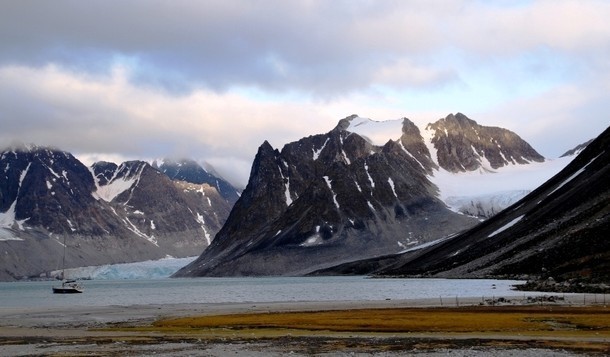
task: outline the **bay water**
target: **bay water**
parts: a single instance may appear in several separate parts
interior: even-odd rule
[[[318,301],[364,301],[414,299],[431,298],[448,300],[463,297],[490,297],[525,296],[523,292],[513,291],[513,285],[524,282],[513,280],[468,279],[386,279],[357,276],[358,277],[276,277],[200,278],[176,279],[175,278],[123,280],[95,280],[81,281],[86,290],[81,294],[53,294],[51,288],[59,282],[47,281],[0,282],[0,308],[9,308],[91,306],[167,304],[269,302]],[[540,295],[537,293],[527,293],[527,295]]]

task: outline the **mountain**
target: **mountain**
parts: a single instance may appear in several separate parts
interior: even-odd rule
[[[129,262],[163,258],[167,256],[183,257],[196,255],[208,245],[227,217],[231,207],[215,188],[207,184],[196,184],[173,180],[143,161],[132,161],[117,165],[113,163],[99,162],[88,168],[69,153],[54,149],[33,146],[10,148],[0,153],[0,252],[4,253],[0,265],[0,280],[12,280],[41,275],[60,267],[64,240],[66,245],[66,266],[70,267]]]
[[[576,147],[570,150],[569,150],[562,155],[560,156],[563,157],[575,156],[577,155],[589,145],[594,139],[591,139],[591,140],[576,146]]]
[[[113,204],[116,213],[117,205],[122,213],[121,219],[127,224],[127,228],[137,235],[174,253],[167,254],[182,256],[188,255],[210,244],[214,232],[218,231],[224,222],[222,218],[227,216],[230,208],[229,204],[223,199],[215,188],[207,184],[194,184],[182,181],[174,181],[144,161],[129,161],[119,165],[104,162],[96,163],[91,167],[98,187],[92,195]],[[206,239],[194,244],[193,237],[198,237]]]
[[[240,195],[240,191],[235,188],[225,180],[221,178],[216,174],[210,172],[193,160],[187,159],[171,160],[173,159],[165,159],[152,162],[152,166],[167,175],[170,179],[183,181],[195,184],[207,184],[215,188],[224,199],[233,207]]]
[[[426,140],[417,126],[406,117],[399,121],[377,122],[354,115],[344,119],[329,133],[311,136],[286,145],[279,151],[266,142],[259,148],[253,164],[248,184],[231,212],[227,221],[212,243],[197,260],[177,272],[175,276],[299,275],[341,263],[403,251],[435,240],[473,226],[478,220],[449,210],[439,196],[438,186],[433,183],[440,171],[455,176],[454,172],[493,171],[497,168],[543,162],[544,158],[515,134],[505,129],[484,127],[460,114],[448,116],[425,128]]]
[[[542,281],[545,290],[577,290],[582,283],[604,284],[606,292],[610,283],[610,188],[610,127],[591,143],[563,170],[517,203],[467,232],[439,242],[426,248],[392,256],[348,264],[325,271],[325,274],[349,273],[353,272],[378,274],[459,278],[497,278],[516,277]]]
[[[551,160],[545,159],[516,134],[503,128],[483,126],[461,114],[449,114],[436,122],[419,127],[423,141],[416,138],[412,139],[427,147],[434,166],[428,177],[439,189],[439,198],[454,211],[484,219],[488,218],[517,201],[565,167],[573,157],[567,157]],[[355,118],[348,129],[381,146],[389,139],[395,139],[401,136],[401,120],[378,122],[365,118]]]
[[[426,130],[432,131],[431,142],[436,150],[436,156],[439,166],[450,172],[464,172],[468,171],[497,169],[512,164],[527,164],[531,162],[543,162],[544,158],[539,154],[526,142],[516,134],[503,128],[482,126],[459,112],[455,115],[450,114],[445,118],[427,126]]]

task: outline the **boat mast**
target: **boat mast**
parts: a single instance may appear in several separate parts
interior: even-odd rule
[[[61,279],[64,280],[65,280],[65,266],[66,248],[66,237],[64,233],[63,242],[63,249],[62,268],[62,272]]]

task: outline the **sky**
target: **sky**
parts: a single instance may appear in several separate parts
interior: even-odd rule
[[[119,163],[124,160],[186,157],[210,163],[223,176],[237,186],[245,186],[257,148],[267,139],[275,148],[309,135],[329,132],[341,118],[354,114],[380,121],[406,117],[418,124],[433,122],[458,111],[483,125],[504,127],[517,133],[545,157],[554,158],[575,146],[600,134],[610,124],[610,1],[583,1],[347,0],[174,0],[30,1],[0,1],[0,148],[21,142],[54,147],[71,152],[87,164],[100,159]]]

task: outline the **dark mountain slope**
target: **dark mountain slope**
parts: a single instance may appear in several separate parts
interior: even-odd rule
[[[459,278],[478,277],[552,277],[558,281],[574,279],[592,282],[610,282],[610,276],[610,158],[610,127],[590,144],[562,171],[523,199],[491,219],[462,234],[427,248],[397,256],[345,265],[325,272],[346,272],[355,271],[389,275],[430,276]]]

